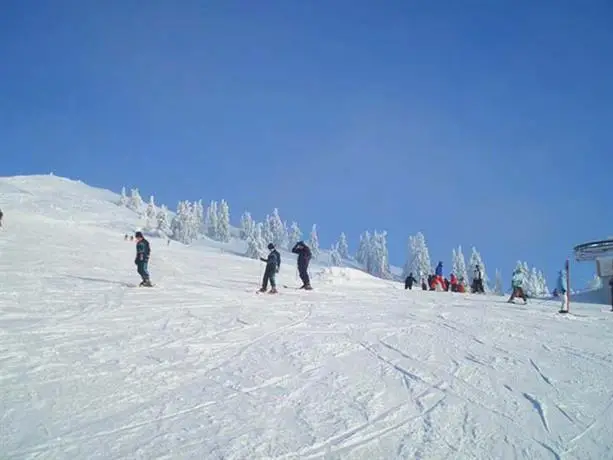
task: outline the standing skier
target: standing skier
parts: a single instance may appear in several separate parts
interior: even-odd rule
[[[143,280],[139,286],[152,287],[148,270],[148,264],[150,256],[150,245],[141,232],[137,231],[134,236],[137,242],[136,247],[136,256],[135,263],[137,266],[137,271]]]
[[[516,268],[513,273],[512,278],[512,292],[511,296],[508,301],[509,303],[513,303],[515,297],[519,297],[523,299],[525,304],[527,304],[527,297],[524,292],[523,287],[524,278],[522,272],[520,268]]]
[[[299,288],[302,289],[311,290],[312,288],[310,283],[310,279],[308,273],[308,266],[312,256],[311,249],[302,241],[298,241],[294,246],[291,253],[298,254],[298,258],[297,262],[299,275],[304,285]]]
[[[473,274],[473,285],[472,287],[473,293],[484,293],[483,278],[482,272],[480,266],[477,264],[475,267]]]
[[[613,278],[610,279],[609,283],[611,290],[611,300],[612,306],[611,311],[613,311]]]
[[[567,282],[566,271],[563,269],[558,272],[557,287],[557,291],[561,298],[561,305],[560,312],[564,312],[564,313],[568,312],[568,292],[567,294],[568,289]]]
[[[2,221],[3,215],[2,210],[0,210],[0,227],[2,227]]]
[[[272,243],[268,244],[268,248],[270,252],[267,258],[260,258],[261,261],[266,262],[266,266],[263,278],[262,285],[260,292],[267,292],[268,283],[270,280],[271,289],[269,292],[271,295],[277,293],[276,286],[275,275],[279,272],[281,260],[279,251],[277,251]]]
[[[417,282],[413,275],[412,271],[406,278],[405,281],[405,290],[407,289],[412,290],[412,288],[413,284]]]

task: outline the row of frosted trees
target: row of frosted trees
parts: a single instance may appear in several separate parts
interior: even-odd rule
[[[148,231],[156,231],[161,235],[188,244],[204,235],[214,241],[227,242],[234,236],[246,242],[246,256],[257,259],[266,253],[266,245],[271,242],[279,249],[291,249],[296,242],[303,240],[303,234],[297,222],[289,224],[280,217],[278,208],[260,222],[255,221],[249,212],[242,213],[238,234],[232,235],[230,223],[230,210],[226,201],[211,201],[205,209],[201,200],[196,202],[180,201],[172,218],[166,206],[156,206],[153,195],[146,204],[137,189],[132,189],[128,196],[124,187],[121,192],[119,204],[135,211],[147,222],[145,226]],[[395,279],[390,268],[386,231],[364,231],[360,236],[357,250],[354,256],[350,255],[346,236],[343,232],[329,250],[329,263],[334,266],[343,266],[348,261],[358,262],[369,274],[386,279]],[[478,264],[482,270],[485,292],[504,293],[504,283],[497,269],[492,287],[481,254],[472,246],[468,268],[461,246],[452,250],[451,273],[464,280],[468,286],[472,285],[474,267]],[[420,233],[409,237],[407,258],[402,275],[403,279],[411,272],[419,282],[434,272],[424,234]],[[518,262],[517,267],[524,273],[526,293],[533,297],[548,295],[547,282],[542,272],[524,262]],[[306,241],[311,248],[315,261],[321,252],[316,225],[313,225]]]

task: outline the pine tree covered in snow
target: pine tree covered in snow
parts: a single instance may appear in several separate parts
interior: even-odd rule
[[[331,266],[338,266],[338,267],[342,266],[342,258],[340,255],[338,248],[338,244],[333,244],[330,250],[330,262]]]
[[[202,200],[198,200],[198,201],[192,204],[194,225],[195,226],[195,230],[198,235],[202,235],[206,234],[204,204],[203,206]]]
[[[130,197],[129,198],[127,207],[132,210],[136,212],[142,216],[144,203],[137,188],[133,188],[135,189],[131,189]]]
[[[461,245],[456,249],[452,250],[452,273],[454,273],[458,279],[464,281],[462,282],[468,283],[469,279],[464,256]]]
[[[268,224],[267,227],[269,234],[270,241],[278,248],[287,247],[287,230],[282,220],[281,219],[277,208],[274,208],[271,216],[267,216],[266,220]]]
[[[389,279],[391,278],[389,263],[389,257],[387,245],[387,231],[379,232],[375,231],[372,237],[367,259],[366,266],[368,273],[382,278]]]
[[[120,198],[117,204],[120,206],[128,207],[129,199],[126,194],[126,188],[124,187],[122,187],[120,194]]]
[[[588,289],[591,290],[597,290],[602,288],[603,286],[602,278],[601,278],[596,274],[595,273],[593,277],[588,284]]]
[[[147,226],[151,228],[153,228],[157,226],[156,216],[157,214],[157,208],[155,204],[154,197],[150,195],[150,199],[145,212],[145,216],[147,220]]]
[[[545,297],[550,295],[548,284],[544,275],[542,271],[539,270],[537,275],[539,291],[539,296],[541,297]]]
[[[347,241],[345,233],[341,233],[337,245],[337,250],[340,257],[344,259],[348,259],[349,257],[349,250]]]
[[[308,243],[307,243],[311,250],[312,254],[312,260],[316,260],[320,252],[319,240],[317,232],[317,228],[316,224],[313,224],[311,232],[309,238]]]
[[[185,244],[189,244],[196,238],[198,233],[197,228],[198,224],[195,218],[193,207],[188,201],[180,201],[178,204],[176,213],[171,223],[172,238]]]
[[[225,242],[230,242],[230,216],[229,207],[226,201],[222,200],[218,208],[217,223],[217,237],[218,241]]]
[[[433,271],[430,257],[426,242],[425,237],[420,231],[415,235],[409,237],[407,262],[406,263],[403,272],[403,277],[407,277],[410,272],[420,282],[428,277]]]
[[[206,235],[210,238],[214,240],[218,240],[219,231],[217,203],[216,201],[211,201],[207,209],[205,221]]]
[[[292,223],[288,232],[288,249],[290,249],[298,242],[302,240],[302,232],[296,222],[292,222]]]
[[[498,295],[504,295],[504,291],[502,278],[501,273],[498,269],[496,269],[495,274],[495,282],[494,293]]]
[[[254,230],[255,223],[250,213],[245,211],[241,217],[240,239],[245,240],[249,237]]]
[[[253,259],[259,259],[264,252],[264,248],[266,245],[262,235],[263,223],[256,223],[253,228],[252,232],[247,238],[247,247],[246,256]]]
[[[357,262],[363,265],[366,265],[370,251],[371,237],[370,233],[367,231],[360,235],[360,240],[356,254],[355,258]]]
[[[157,226],[157,230],[163,234],[168,235],[171,233],[170,228],[170,224],[168,218],[168,210],[166,206],[162,205],[159,209],[156,216]]]
[[[475,269],[477,265],[480,267],[483,281],[483,286],[485,293],[489,292],[489,288],[488,284],[489,282],[489,278],[487,275],[486,268],[483,262],[482,258],[480,254],[473,246],[470,259],[470,270],[469,275],[470,285],[473,285]]]

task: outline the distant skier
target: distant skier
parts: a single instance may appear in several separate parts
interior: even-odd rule
[[[458,280],[455,274],[453,273],[451,273],[449,282],[450,284],[450,288],[451,292],[458,292]]]
[[[407,289],[412,290],[412,287],[417,281],[414,277],[412,272],[406,277],[405,282],[405,290]]]
[[[0,227],[2,227],[2,223],[3,213],[1,209],[0,210]]]
[[[445,290],[445,288],[443,276],[443,265],[442,261],[439,261],[435,269],[435,276],[434,280],[435,290],[436,288],[436,284],[438,284],[441,288],[441,290]]]
[[[611,311],[613,311],[613,278],[610,279],[609,283],[611,290],[611,300],[612,306]]]
[[[137,266],[137,271],[142,279],[140,286],[151,287],[152,286],[148,269],[148,264],[151,251],[149,242],[143,236],[142,232],[137,231],[134,236],[137,242],[136,247],[136,256],[135,263]]]
[[[568,312],[568,290],[567,281],[566,270],[563,269],[558,272],[557,285],[556,290],[557,288],[558,293],[561,298],[561,303],[560,312]]]
[[[472,289],[473,293],[484,293],[483,277],[481,267],[477,264],[475,267],[473,274],[473,284]]]
[[[278,292],[276,288],[276,283],[275,278],[277,273],[279,272],[281,260],[279,252],[277,251],[272,243],[268,244],[268,248],[270,252],[267,258],[260,258],[261,261],[266,262],[266,266],[263,278],[262,285],[260,292],[267,292],[268,283],[270,282],[271,287],[270,294],[274,294]]]
[[[524,292],[523,287],[524,277],[521,269],[517,268],[513,271],[512,280],[512,292],[511,296],[508,301],[509,303],[513,303],[514,299],[518,296],[524,300],[524,304],[527,304],[527,297]]]
[[[294,246],[291,253],[298,254],[298,258],[297,262],[299,275],[304,285],[299,288],[302,289],[311,290],[312,288],[310,283],[310,279],[308,273],[308,268],[312,255],[310,248],[302,241],[298,241]]]

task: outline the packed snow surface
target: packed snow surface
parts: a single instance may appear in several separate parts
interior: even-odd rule
[[[111,203],[117,196],[76,182],[47,176],[0,179],[0,205],[5,215],[5,227],[0,233],[0,458],[5,459],[529,459],[613,459],[613,315],[600,305],[572,304],[575,315],[559,315],[557,302],[537,302],[524,306],[506,304],[506,298],[404,290],[400,284],[376,279],[352,269],[313,267],[314,292],[296,290],[295,261],[285,253],[279,283],[289,285],[277,296],[255,293],[264,265],[203,243],[192,248],[152,238],[151,273],[155,288],[135,288],[134,244],[123,240],[123,235],[140,224],[134,213]]]

